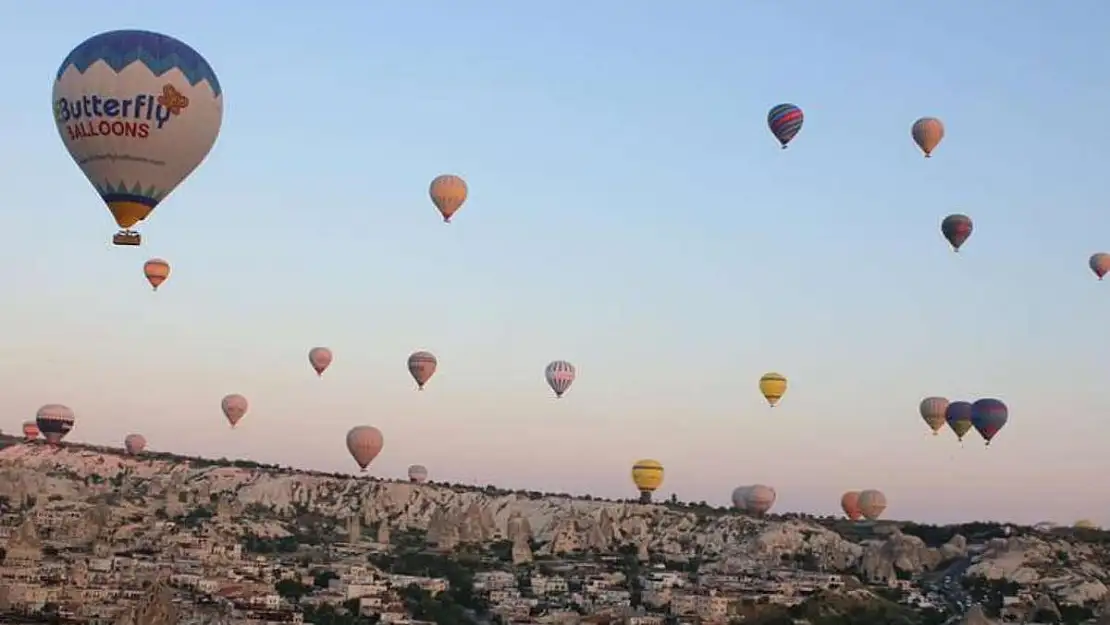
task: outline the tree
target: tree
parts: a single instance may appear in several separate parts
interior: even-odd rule
[[[313,584],[319,588],[328,588],[330,580],[335,579],[339,579],[339,575],[333,571],[329,570],[325,570],[315,574]]]
[[[279,581],[275,585],[275,590],[278,594],[292,603],[298,603],[303,596],[310,594],[314,591],[313,587],[305,585],[295,580],[289,579],[284,579]]]

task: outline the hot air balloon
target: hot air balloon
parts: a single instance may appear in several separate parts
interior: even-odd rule
[[[1092,521],[1088,519],[1081,519],[1074,522],[1074,527],[1078,529],[1096,530],[1099,529],[1097,524]]]
[[[846,491],[841,498],[841,506],[844,513],[851,521],[858,521],[862,516],[862,512],[859,503],[861,493],[858,491]]]
[[[576,369],[571,363],[561,360],[557,360],[548,364],[545,369],[545,378],[548,384],[555,394],[557,398],[561,398],[573,383],[576,378]]]
[[[746,511],[747,499],[748,490],[752,487],[748,486],[739,486],[734,489],[731,494],[731,499],[734,507],[740,511]]]
[[[862,491],[859,496],[859,509],[864,518],[870,521],[875,521],[882,515],[888,505],[884,494],[880,491],[871,489]]]
[[[1091,256],[1089,260],[1089,267],[1101,281],[1110,270],[1110,254],[1106,253],[1096,253]]]
[[[408,477],[410,482],[415,483],[423,483],[427,481],[428,477],[428,469],[422,465],[415,464],[408,467]]]
[[[244,396],[237,394],[229,394],[222,399],[221,404],[222,411],[233,429],[235,428],[238,422],[244,417],[248,410],[249,406],[248,400]]]
[[[965,401],[956,401],[949,403],[945,413],[945,419],[950,428],[955,434],[960,441],[972,427],[972,404]]]
[[[152,286],[156,292],[159,287],[170,276],[170,266],[168,262],[162,259],[154,258],[145,262],[143,268],[145,277]]]
[[[68,151],[104,201],[122,230],[112,238],[115,245],[140,245],[141,236],[130,229],[145,218],[204,160],[214,143],[221,127],[223,104],[221,86],[209,63],[187,44],[166,35],[140,30],[121,30],[97,34],[74,48],[58,68],[53,90],[53,107],[56,126]]]
[[[640,503],[651,503],[652,493],[662,485],[664,476],[664,468],[658,461],[650,459],[642,459],[635,462],[632,468],[632,479],[636,487],[640,492]]]
[[[946,240],[950,243],[954,251],[958,252],[961,247],[968,239],[972,233],[973,229],[973,222],[968,216],[961,214],[951,214],[943,219],[941,225],[941,231]]]
[[[124,446],[127,453],[131,455],[139,455],[146,448],[146,439],[140,434],[128,434],[124,440]]]
[[[745,497],[745,511],[757,515],[762,515],[769,511],[774,504],[777,496],[775,490],[771,487],[759,484],[748,487]]]
[[[973,426],[983,438],[988,446],[996,435],[1006,424],[1008,420],[1008,410],[1005,404],[998,399],[987,398],[978,400],[972,404],[971,421]]]
[[[430,184],[429,193],[434,204],[442,215],[445,222],[449,223],[452,217],[461,207],[468,197],[468,188],[466,183],[461,177],[454,175],[439,175]]]
[[[366,472],[366,467],[378,456],[384,446],[384,440],[381,431],[374,427],[365,425],[352,428],[348,433],[346,439],[347,448],[362,472]]]
[[[36,416],[36,425],[49,444],[58,445],[61,441],[71,430],[75,423],[74,413],[69,407],[59,404],[46,404],[38,409]]]
[[[407,362],[408,369],[418,386],[418,390],[423,390],[425,385],[430,379],[435,372],[437,367],[437,360],[435,356],[429,352],[425,351],[417,351],[410,355]]]
[[[323,347],[313,347],[308,354],[308,358],[311,366],[318,376],[322,376],[322,374],[330,365],[333,359],[333,355],[330,349]]]
[[[911,134],[914,141],[924,153],[926,158],[931,157],[931,154],[939,144],[943,138],[945,132],[943,124],[940,120],[932,117],[924,117],[917,120],[913,125],[911,129]]]
[[[932,431],[934,437],[946,425],[946,414],[949,404],[947,399],[940,397],[927,397],[920,402],[919,409],[920,415]]]
[[[36,439],[40,436],[40,431],[37,425],[34,421],[27,421],[22,424],[22,429],[23,435],[26,441],[31,441]]]
[[[783,375],[774,372],[770,372],[763,375],[759,382],[759,390],[771,407],[775,407],[779,402],[785,393],[787,388],[787,380]]]
[[[797,106],[786,102],[772,107],[768,113],[767,118],[768,125],[775,138],[780,142],[782,149],[786,149],[791,140],[797,135],[803,125],[804,119],[803,111]]]

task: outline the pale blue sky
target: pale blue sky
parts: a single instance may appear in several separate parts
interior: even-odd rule
[[[4,201],[0,266],[4,430],[13,430],[43,402],[65,402],[78,413],[72,439],[111,443],[140,430],[153,448],[348,471],[342,435],[354,424],[378,425],[387,440],[374,472],[399,477],[413,461],[428,465],[433,478],[632,497],[628,468],[637,457],[657,457],[668,469],[661,495],[724,503],[734,485],[763,482],[779,489],[778,511],[833,512],[844,489],[880,487],[898,518],[1110,519],[1107,493],[1098,476],[1108,471],[1105,374],[1110,284],[1099,284],[1084,265],[1091,252],[1110,249],[1106,159],[1110,6],[1097,0],[930,3],[928,11],[883,1],[776,3],[710,1],[267,3],[206,1],[24,4],[0,25]],[[143,225],[143,248],[112,248],[113,221],[64,149],[50,115],[51,79],[65,53],[92,33],[119,28],[155,29],[187,41],[212,63],[225,90],[224,129],[210,157]],[[915,412],[920,397],[998,397],[1010,404],[1011,422],[988,451],[973,433],[962,451],[949,431],[933,441]],[[427,182],[439,173],[458,173],[470,182],[471,198],[450,226],[440,223],[426,196]],[[780,151],[765,125],[766,109],[785,100],[805,109],[806,125],[788,151]],[[911,122],[924,114],[943,118],[949,135],[928,162],[908,137]],[[555,357],[575,362],[580,377],[563,402],[550,399],[541,371]],[[415,394],[403,362],[417,348],[437,353],[441,368],[425,393]],[[968,212],[977,229],[959,256],[939,237],[938,221],[949,212]],[[767,369],[786,373],[792,385],[780,408],[768,411],[754,385]],[[233,434],[219,415],[219,397],[231,391],[250,397],[252,410]],[[175,274],[155,296],[140,275],[148,256],[169,258]],[[333,347],[337,359],[322,381],[311,374],[305,353],[317,343]]]

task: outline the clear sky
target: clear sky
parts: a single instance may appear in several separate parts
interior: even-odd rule
[[[155,449],[349,471],[343,435],[354,424],[376,424],[387,440],[373,473],[399,478],[411,462],[427,464],[433,479],[633,497],[628,468],[637,457],[657,457],[668,470],[660,495],[724,504],[733,486],[761,482],[777,487],[777,511],[834,512],[843,489],[879,487],[890,499],[889,517],[922,519],[1109,520],[1106,368],[1110,290],[1085,268],[1090,253],[1110,249],[1110,194],[1106,169],[1110,4],[1096,0],[931,3],[927,10],[884,1],[804,2],[617,0],[606,2],[198,2],[29,3],[0,24],[3,207],[0,245],[2,429],[14,430],[44,402],[64,402],[78,413],[72,440],[117,444],[127,432],[142,432]],[[109,246],[116,225],[61,144],[49,110],[53,74],[67,51],[93,33],[140,27],[176,36],[199,50],[214,66],[226,94],[223,130],[210,158],[144,223],[142,248]],[[955,398],[999,397],[1010,405],[1010,422],[988,450],[973,431],[962,449],[948,430],[934,440],[916,413],[919,399],[934,394]],[[427,198],[427,183],[440,172],[466,177],[472,194],[452,225],[442,224]],[[766,109],[784,100],[804,107],[806,124],[788,151],[781,151],[765,126]],[[910,124],[926,114],[944,119],[948,136],[927,162],[910,140]],[[543,366],[557,357],[577,364],[579,378],[564,400],[555,401],[543,382]],[[950,211],[972,215],[976,233],[958,256],[942,240],[937,224]],[[426,393],[415,393],[404,360],[416,348],[434,351],[441,364]],[[787,374],[791,387],[779,409],[768,410],[755,386],[768,369]],[[140,264],[151,255],[168,258],[175,273],[157,295],[143,281]],[[252,410],[233,433],[220,415],[219,399],[232,391],[248,396]],[[331,346],[336,361],[321,381],[310,372],[305,353],[314,344]]]

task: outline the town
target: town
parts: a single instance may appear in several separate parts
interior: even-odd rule
[[[924,540],[908,533],[913,527],[853,525],[847,538],[809,518],[752,519],[720,510],[679,512],[681,505],[573,500],[553,495],[496,493],[456,486],[361,480],[271,469],[138,458],[73,448],[51,453],[12,446],[0,451],[0,621],[105,624],[201,623],[418,624],[619,623],[633,625],[823,622],[825,613],[852,614],[852,623],[916,623],[938,625],[981,602],[1005,622],[1028,622],[1036,613],[1052,612],[1059,622],[1085,622],[1108,591],[1095,577],[1064,577],[1060,570],[1018,583],[1001,566],[1010,566],[1029,579],[1033,554],[1013,562],[1017,541],[1001,547],[1014,527],[993,527],[994,535],[969,539],[938,528]],[[1068,544],[1031,536],[1019,544],[1059,563]],[[1093,547],[1080,545],[1070,552],[1087,573],[1093,570]]]

